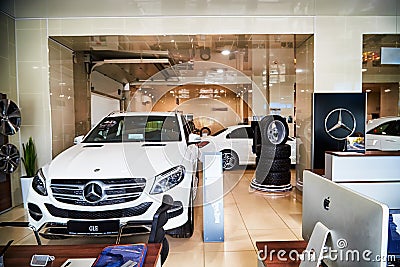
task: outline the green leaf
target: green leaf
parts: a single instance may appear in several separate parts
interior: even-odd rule
[[[26,145],[22,143],[23,151],[23,156],[21,159],[25,168],[26,174],[29,177],[33,177],[36,173],[37,169],[36,162],[37,157],[35,145],[33,141],[32,137],[30,137]]]

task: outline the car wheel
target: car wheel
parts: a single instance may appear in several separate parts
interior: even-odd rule
[[[274,159],[274,161],[272,163],[270,170],[270,172],[286,172],[290,171],[291,163],[290,157],[285,159]]]
[[[290,184],[291,176],[290,170],[286,172],[272,172],[268,173],[268,174],[262,183],[264,185],[272,185],[279,186],[283,185]]]
[[[279,159],[289,158],[291,155],[291,148],[289,144],[284,144],[280,145],[272,146],[274,145],[268,145],[262,146],[261,151],[262,154],[265,154],[266,158],[276,159],[280,158]]]
[[[175,238],[189,238],[193,235],[194,229],[194,215],[193,194],[193,188],[191,188],[190,193],[191,191],[190,196],[188,210],[188,218],[187,222],[183,225],[181,226],[167,231],[167,235],[168,234]]]
[[[260,128],[262,139],[263,145],[265,144],[269,144],[276,145],[285,144],[288,138],[289,132],[288,124],[284,118],[278,115],[268,115],[263,118],[260,122],[262,126]]]
[[[222,159],[223,169],[226,170],[231,170],[238,166],[239,162],[239,159],[237,155],[234,151],[229,150],[226,150],[222,151]]]

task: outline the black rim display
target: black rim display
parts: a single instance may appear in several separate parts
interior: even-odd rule
[[[5,135],[12,135],[16,133],[19,129],[21,124],[21,114],[19,109],[17,105],[12,101],[8,99],[4,99],[0,100],[0,114],[1,118],[0,125],[0,132]]]
[[[10,173],[14,172],[17,168],[20,162],[20,155],[18,149],[12,144],[6,144],[0,147],[0,170],[4,173]]]

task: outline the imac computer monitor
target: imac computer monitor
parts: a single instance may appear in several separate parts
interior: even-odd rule
[[[331,231],[325,244],[323,264],[330,267],[343,266],[355,266],[359,267],[363,266],[380,267],[386,266],[387,262],[389,209],[386,205],[378,202],[309,171],[304,171],[303,182],[303,199],[302,234],[304,239],[308,241],[317,222],[321,223]]]

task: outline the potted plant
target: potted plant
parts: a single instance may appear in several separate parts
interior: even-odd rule
[[[26,175],[21,177],[21,184],[22,196],[25,210],[26,208],[27,210],[27,198],[29,190],[30,187],[34,176],[35,176],[37,169],[37,165],[36,163],[37,157],[35,145],[32,138],[31,136],[26,144],[22,144],[23,150],[23,157],[21,158],[25,169]]]

